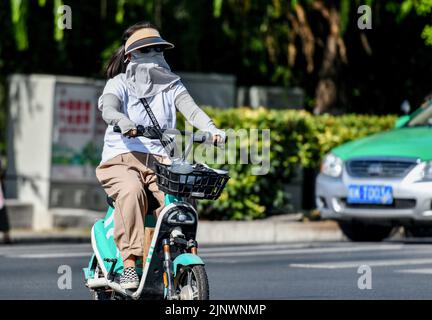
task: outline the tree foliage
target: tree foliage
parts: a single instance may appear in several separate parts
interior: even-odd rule
[[[431,14],[432,10],[432,0],[416,0],[418,1],[411,0],[405,0],[401,6],[402,10],[401,14],[405,16],[411,12],[409,11],[415,10],[418,16],[426,16]],[[427,45],[432,46],[432,24],[426,24],[422,32],[422,37],[425,41]]]
[[[174,70],[236,74],[238,86],[264,85],[299,86],[307,90],[306,109],[317,112],[347,112],[376,113],[397,112],[400,103],[408,97],[415,105],[431,90],[427,80],[432,69],[432,43],[431,0],[393,0],[385,1],[363,0],[116,0],[70,0],[66,2],[73,10],[73,30],[61,30],[57,23],[59,16],[58,8],[64,0],[5,0],[0,3],[0,82],[4,85],[6,75],[17,72],[65,74],[94,77],[102,77],[105,63],[119,45],[122,32],[129,25],[142,20],[149,20],[160,26],[163,36],[176,44],[176,49],[166,52],[166,58]],[[357,25],[358,17],[357,8],[364,3],[372,8],[372,30],[360,30]],[[5,107],[3,94],[0,101]]]

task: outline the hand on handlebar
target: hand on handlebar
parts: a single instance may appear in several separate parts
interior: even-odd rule
[[[130,138],[134,138],[140,136],[144,136],[146,132],[145,128],[141,125],[139,125],[135,128],[131,129],[124,133],[123,132],[123,136]],[[121,130],[119,126],[117,124],[113,129],[114,132],[121,133]]]
[[[220,134],[215,134],[213,135],[212,136],[212,140],[214,145],[218,145],[224,143],[224,139],[225,140]]]
[[[136,129],[132,129],[130,130],[125,133],[124,132],[124,136],[129,137],[127,138],[132,138],[137,137],[138,133],[138,130]]]
[[[225,145],[226,141],[226,134],[224,131],[217,129],[213,131],[211,136],[212,138],[212,140],[211,141],[214,146],[222,147]]]
[[[193,135],[193,142],[198,143],[210,143],[216,146],[222,147],[226,141],[226,137],[224,132],[219,130],[212,134],[209,132],[194,133],[186,131],[179,131],[175,129],[164,129],[160,132],[154,127],[145,127],[141,125],[137,125],[137,127],[130,130],[123,134],[126,137],[130,138],[134,138],[142,136],[151,139],[159,139],[159,135],[164,133],[169,134]],[[117,133],[121,133],[121,128],[117,125],[113,127],[113,131]]]

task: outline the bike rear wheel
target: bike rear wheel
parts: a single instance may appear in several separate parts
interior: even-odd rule
[[[179,296],[181,300],[209,300],[209,286],[207,274],[203,265],[195,265],[193,266],[182,266],[179,271],[177,275],[174,283],[176,292]]]
[[[99,290],[97,291],[91,291],[91,299],[94,300],[114,300],[114,296],[112,292]]]

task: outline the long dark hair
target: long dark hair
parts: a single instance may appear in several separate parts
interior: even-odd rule
[[[126,42],[131,35],[136,31],[143,28],[152,28],[158,30],[158,28],[149,22],[140,22],[131,26],[125,30],[122,36],[122,44],[120,48],[118,48],[111,58],[107,65],[106,70],[106,74],[107,78],[112,78],[121,73],[125,72],[128,62],[125,63],[125,46]]]

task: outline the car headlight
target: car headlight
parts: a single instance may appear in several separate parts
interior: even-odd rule
[[[340,177],[342,173],[343,165],[343,160],[331,153],[325,156],[321,166],[321,173],[328,176],[335,177]]]
[[[422,180],[427,181],[432,181],[432,161],[428,161],[430,162],[426,162],[426,163],[423,170],[422,175]]]

